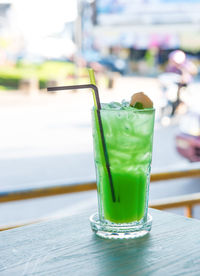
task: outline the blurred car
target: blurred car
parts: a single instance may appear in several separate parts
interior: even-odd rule
[[[200,114],[196,112],[189,112],[189,113],[185,115],[182,119],[180,123],[180,132],[176,137],[176,148],[179,153],[180,154],[185,158],[192,162],[196,162],[200,161]]]
[[[88,64],[93,63],[98,63],[106,68],[110,71],[115,72],[117,72],[123,75],[126,73],[127,69],[127,64],[125,60],[117,57],[113,55],[105,56],[101,56],[98,52],[92,51],[86,51],[83,53],[83,57],[87,62]]]
[[[101,57],[101,60],[100,58],[99,63],[108,69],[113,72],[117,72],[123,75],[127,72],[126,71],[127,68],[125,60],[118,58],[114,56],[110,56],[108,57]]]

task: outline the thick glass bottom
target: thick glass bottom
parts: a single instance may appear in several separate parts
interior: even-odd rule
[[[90,222],[92,230],[96,233],[97,236],[108,239],[133,239],[138,238],[144,236],[150,232],[152,224],[152,218],[148,213],[147,220],[144,222],[136,222],[125,224],[115,224],[107,221],[103,222],[100,221],[98,213],[96,213],[90,216]]]

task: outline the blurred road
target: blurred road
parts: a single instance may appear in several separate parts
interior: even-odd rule
[[[1,128],[0,145],[0,191],[4,191],[21,189],[29,187],[37,187],[91,180],[95,179],[94,167],[92,149],[92,137],[90,112],[92,105],[92,99],[91,92],[87,91],[85,92],[61,93],[50,95],[45,94],[28,96],[4,93],[1,97],[0,107],[0,124]],[[48,198],[1,204],[0,209],[0,225],[35,219],[39,217],[46,217],[53,213],[61,216],[73,213],[80,209],[88,207],[97,203],[96,192],[93,192],[59,196]],[[163,128],[156,123],[154,141],[152,171],[166,170],[175,166],[180,168],[188,165],[188,162],[178,155],[175,150],[174,138],[178,130],[176,125]],[[155,79],[129,78],[124,82],[119,79],[115,87],[114,91],[101,91],[101,102],[125,99],[129,100],[134,91],[144,91],[153,99],[156,107],[159,105],[160,94],[159,85]],[[188,180],[170,181],[166,183],[152,184],[150,191],[150,199],[162,198],[162,197],[195,192],[200,192],[200,184],[198,179],[196,180]]]

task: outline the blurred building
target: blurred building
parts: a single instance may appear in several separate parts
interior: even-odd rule
[[[10,17],[10,13],[12,9],[12,2],[10,1],[0,1],[0,65],[5,64],[5,62],[12,62],[16,52],[19,50],[19,42],[16,36],[16,35],[17,34],[12,31],[12,21]]]
[[[54,0],[48,2],[36,0],[0,0],[0,43],[1,63],[5,58],[11,62],[20,58],[27,59],[31,61],[35,61],[45,59],[57,59],[66,60],[72,56],[77,57],[83,56],[87,61],[99,61],[112,67],[124,68],[123,61],[129,64],[130,71],[145,70],[150,68],[154,68],[157,64],[161,65],[166,61],[168,53],[171,49],[181,48],[190,53],[200,53],[200,0],[85,0]],[[119,69],[123,73],[123,69]]]
[[[143,49],[151,47],[153,45],[157,45],[164,48],[184,47],[190,49],[200,49],[200,41],[195,40],[195,43],[185,39],[185,36],[193,36],[195,39],[200,33],[200,29],[199,25],[200,21],[200,0],[193,0],[189,1],[185,0],[125,0],[96,0],[97,25],[95,29],[95,35],[99,42],[103,44],[112,46],[115,45],[139,48]],[[104,39],[100,39],[103,33]]]
[[[165,62],[169,51],[173,49],[181,48],[188,52],[195,53],[200,52],[200,0],[194,0],[189,1],[185,0],[113,0],[97,0],[92,2],[93,18],[94,29],[92,33],[93,39],[93,47],[100,50],[104,54],[109,53],[119,55],[134,60],[138,60],[142,57],[146,59],[147,63],[152,63],[155,56],[159,59],[155,62],[161,63]],[[149,53],[145,52],[150,49]],[[156,54],[159,50],[159,55]]]

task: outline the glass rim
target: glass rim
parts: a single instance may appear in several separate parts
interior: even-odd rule
[[[112,108],[114,109],[100,109],[100,112],[104,111],[107,112],[124,112],[124,111],[132,113],[148,112],[155,112],[155,108],[150,108],[138,109],[134,108],[130,109],[118,109]],[[92,110],[93,111],[96,109],[93,107]]]

